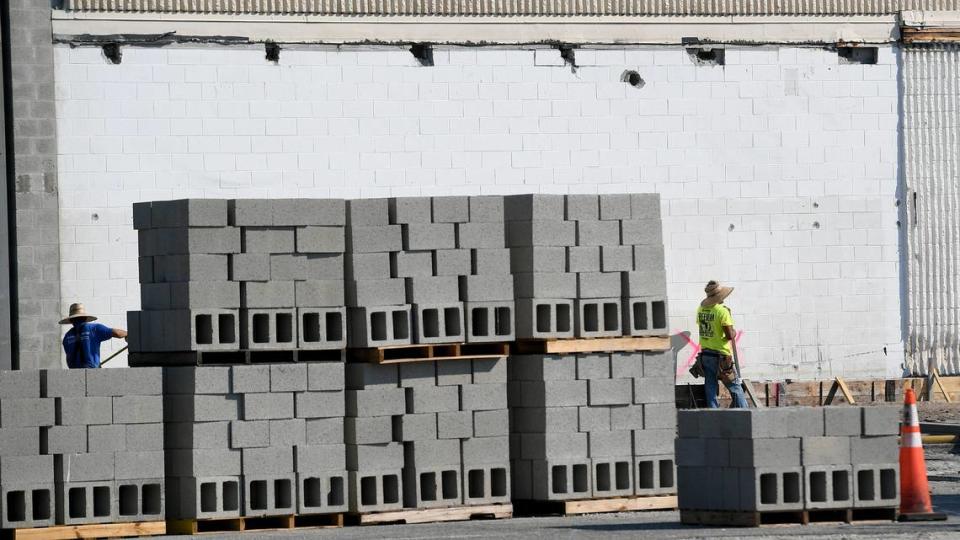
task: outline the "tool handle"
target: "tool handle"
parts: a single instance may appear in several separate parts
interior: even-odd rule
[[[100,363],[100,366],[102,366],[123,352],[127,350],[129,346],[124,346],[123,348],[117,351],[107,358]]]

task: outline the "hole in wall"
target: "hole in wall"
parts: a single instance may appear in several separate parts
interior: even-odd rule
[[[280,54],[281,47],[277,43],[271,42],[265,42],[265,59],[270,62],[277,63],[279,62]]]
[[[571,46],[567,45],[562,45],[558,47],[561,57],[567,65],[571,68],[571,72],[576,73],[577,67],[575,57],[575,48]]]
[[[631,70],[626,70],[621,76],[621,81],[626,83],[633,87],[638,89],[643,88],[646,84],[644,80],[637,71]]]
[[[844,64],[876,64],[878,55],[878,47],[838,47],[837,51],[839,63]]]
[[[119,43],[107,43],[102,46],[102,51],[106,59],[110,61],[113,64],[120,64],[122,59],[122,51]]]
[[[721,48],[703,47],[698,47],[694,48],[688,48],[685,50],[695,65],[714,66],[721,66],[725,65],[725,50]]]
[[[417,59],[422,66],[427,67],[434,66],[433,47],[427,44],[419,43],[421,44],[413,44],[410,49],[411,54]]]

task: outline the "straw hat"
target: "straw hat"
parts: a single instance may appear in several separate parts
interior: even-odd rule
[[[60,321],[59,324],[72,324],[77,319],[84,319],[85,322],[90,322],[96,320],[98,318],[87,313],[82,303],[75,303],[70,305],[69,310],[69,315]]]
[[[734,288],[732,287],[721,286],[719,282],[713,280],[709,281],[704,290],[707,296],[701,303],[701,307],[710,307],[720,303],[733,292]]]

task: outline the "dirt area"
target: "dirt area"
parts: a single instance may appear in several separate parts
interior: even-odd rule
[[[960,403],[930,402],[920,402],[918,405],[918,411],[920,422],[960,423]]]

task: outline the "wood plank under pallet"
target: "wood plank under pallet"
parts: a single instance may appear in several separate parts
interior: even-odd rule
[[[143,536],[163,535],[167,533],[166,522],[162,521],[154,522],[140,522],[105,524],[97,524],[62,526],[57,526],[40,528],[14,529],[3,532],[3,537],[19,540],[59,540],[93,538],[113,538]]]
[[[351,349],[349,352],[351,359],[380,364],[390,364],[414,362],[467,359],[500,358],[510,355],[510,345],[506,343],[456,343],[452,344],[413,344],[360,349]]]
[[[658,336],[650,337],[628,337],[606,338],[542,340],[521,340],[516,342],[515,347],[516,352],[523,354],[562,354],[600,352],[664,351],[670,349],[670,337]]]
[[[426,509],[413,509],[396,511],[349,515],[349,521],[360,525],[375,524],[402,523],[406,524],[463,521],[477,519],[503,519],[513,517],[513,505],[508,503],[489,505]]]
[[[852,523],[876,521],[896,521],[898,516],[898,508],[863,508],[859,509],[836,509],[777,511],[720,511],[680,510],[681,523],[689,525],[699,525],[733,527],[758,527],[764,525],[787,524],[796,524],[807,525],[811,523]]]
[[[639,511],[668,510],[675,510],[678,505],[676,495],[656,495],[652,496],[636,496],[581,500],[537,501],[531,500],[515,501],[516,513],[523,516],[574,515]]]
[[[172,534],[192,535],[231,532],[283,530],[310,528],[336,528],[343,527],[345,517],[341,512],[331,514],[270,516],[266,517],[242,517],[218,519],[180,519],[167,521],[167,530]]]

